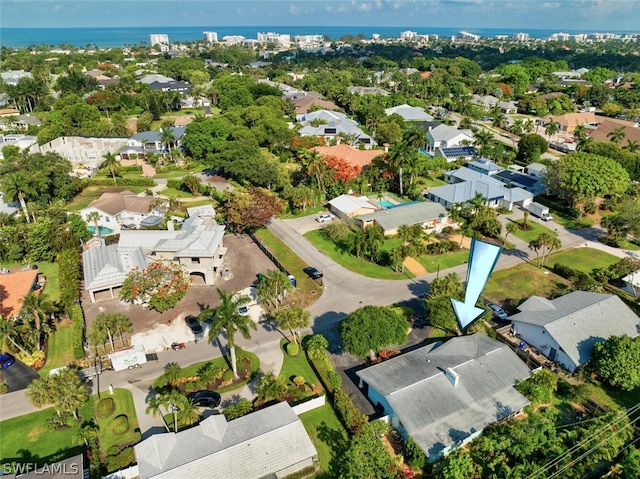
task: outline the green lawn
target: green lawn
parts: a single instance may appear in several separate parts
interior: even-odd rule
[[[429,188],[433,188],[445,185],[448,185],[445,181],[440,178],[427,177],[429,178],[424,178],[425,182],[425,185]]]
[[[515,312],[515,307],[531,296],[535,295],[547,298],[558,293],[565,294],[569,292],[569,282],[557,275],[546,270],[527,263],[505,270],[495,271],[491,276],[483,293],[483,297],[492,302],[499,304],[504,304],[509,312]]]
[[[35,263],[38,267],[39,272],[45,276],[47,281],[42,293],[47,295],[47,299],[52,302],[58,301],[60,297],[59,280],[59,271],[58,264],[49,262],[40,261],[40,262]],[[24,263],[11,262],[13,263],[0,263],[0,268],[5,268],[12,269],[25,267]]]
[[[118,388],[114,390],[113,397],[107,392],[101,392],[101,398],[112,397],[116,406],[114,412],[107,418],[96,417],[97,422],[100,429],[100,434],[101,450],[106,454],[112,446],[118,446],[122,444],[139,442],[141,438],[141,434],[139,428],[132,395],[130,391]],[[130,428],[126,433],[119,435],[114,434],[111,430],[111,424],[116,417],[124,414],[128,417]],[[98,401],[97,396],[91,396],[89,400],[90,407],[93,408]]]
[[[324,474],[317,477],[325,478],[338,477],[339,473],[339,462],[348,446],[348,434],[340,422],[332,408],[328,403],[323,406],[302,414],[299,417],[317,450],[319,463]]]
[[[68,365],[73,359],[72,349],[73,337],[73,328],[71,322],[61,322],[57,327],[55,331],[48,336],[48,346],[47,359],[44,367],[38,371],[39,375],[44,378],[49,377],[49,374],[52,369]]]
[[[539,235],[544,232],[552,234],[555,232],[550,229],[538,223],[534,220],[532,221],[530,216],[528,224],[531,229],[525,230],[520,229],[516,231],[515,236],[524,241],[528,244],[530,242],[538,238]],[[522,224],[522,221],[517,221],[518,224]]]
[[[342,266],[361,275],[373,278],[382,279],[403,279],[412,278],[413,276],[408,270],[404,273],[396,272],[390,267],[383,266],[358,258],[350,253],[341,249],[334,243],[330,240],[326,238],[321,230],[315,230],[304,234],[305,238],[323,253],[328,256]]]
[[[640,387],[630,391],[624,391],[620,389],[613,389],[593,379],[591,379],[586,383],[590,392],[590,396],[594,401],[603,406],[616,408],[617,407],[631,408],[637,404],[640,396]]]
[[[468,261],[469,251],[465,249],[462,249],[458,251],[437,255],[425,255],[414,258],[429,272],[433,272],[445,270],[465,263]]]
[[[182,377],[196,376],[199,369],[205,364],[211,362],[222,369],[226,369],[230,368],[225,357],[219,357],[193,364],[183,368],[182,373]],[[252,376],[259,371],[260,364],[259,359],[255,354],[243,350],[236,346],[236,356],[238,361],[243,356],[249,357],[250,361],[250,369],[253,373]],[[249,382],[250,378],[240,383],[229,386],[216,390],[221,393],[240,388]],[[160,375],[153,383],[153,388],[161,388],[166,382],[163,375]]]
[[[159,194],[161,195],[165,195],[169,197],[178,198],[190,198],[195,197],[189,192],[168,187],[161,190],[160,190]]]
[[[632,250],[635,251],[640,250],[640,245],[635,242],[633,242],[626,240],[619,240],[617,244],[620,249]]]
[[[552,214],[555,222],[559,224],[568,229],[580,229],[593,226],[595,224],[595,220],[592,218],[584,217],[580,220],[576,219],[553,212]]]
[[[558,252],[551,255],[547,264],[551,267],[557,263],[585,273],[589,273],[593,270],[610,266],[620,261],[620,258],[600,250],[589,248],[575,248]]]
[[[322,287],[316,282],[303,273],[302,269],[308,266],[305,262],[288,248],[283,242],[267,229],[263,229],[256,231],[255,235],[264,243],[267,248],[289,272],[295,276],[297,281],[297,290],[302,294],[309,294],[313,291],[321,291]]]
[[[200,173],[206,169],[206,165],[198,164],[189,169],[185,168],[157,173],[153,178],[158,179],[163,178],[167,179],[171,179],[178,178],[186,176],[190,174],[196,174]]]
[[[315,384],[319,382],[319,380],[307,359],[305,354],[301,348],[298,355],[294,357],[288,355],[284,348],[289,341],[283,338],[280,343],[281,351],[284,357],[283,364],[279,376],[286,380],[291,386],[293,377],[298,376],[304,377],[305,381],[310,384]]]
[[[82,424],[91,422],[94,417],[94,402],[97,398],[93,395],[78,412],[81,422],[72,428],[52,431],[47,426],[47,419],[56,413],[53,408],[42,409],[36,412],[0,422],[0,464],[12,462],[35,462],[39,464],[51,463],[79,454],[84,448],[81,441],[74,439]],[[100,429],[102,451],[106,452],[110,446],[140,441],[140,434],[132,397],[130,392],[124,389],[114,389],[114,397],[116,408],[111,417],[104,419],[96,418]],[[131,428],[127,433],[117,436],[111,433],[108,427],[113,418],[123,413],[128,416]],[[108,393],[103,393],[101,397],[110,397]]]

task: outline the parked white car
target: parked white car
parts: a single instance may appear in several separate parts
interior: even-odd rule
[[[315,218],[315,222],[316,221],[320,223],[327,222],[331,221],[333,218],[333,216],[329,214],[322,214]]]

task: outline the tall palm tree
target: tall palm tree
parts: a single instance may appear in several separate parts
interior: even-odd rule
[[[166,408],[167,412],[170,410],[166,403],[165,399],[162,394],[157,392],[149,398],[147,404],[146,412],[147,414],[151,413],[155,417],[158,413],[162,414],[162,407]],[[164,420],[163,423],[168,432],[171,430]]]
[[[181,423],[188,426],[195,424],[199,422],[202,416],[199,408],[195,402],[188,399],[180,403],[178,417]]]
[[[529,133],[533,132],[533,131],[535,128],[535,124],[533,120],[531,119],[526,119],[523,123],[523,127],[525,132]]]
[[[164,377],[167,383],[172,386],[176,384],[178,380],[182,377],[183,371],[182,367],[176,362],[169,362],[163,367],[164,373]]]
[[[42,323],[46,320],[47,316],[53,312],[53,304],[47,299],[46,295],[38,295],[31,291],[22,299],[22,310],[24,310],[28,313],[34,316],[36,328],[40,331],[42,328]]]
[[[99,228],[98,222],[101,218],[100,212],[96,211],[91,211],[86,217],[87,221],[89,221],[93,222],[95,230],[94,229],[94,234],[100,239],[101,235]]]
[[[611,140],[609,141],[614,142],[620,144],[625,138],[625,131],[624,127],[620,127],[616,128],[607,134],[607,137]]]
[[[119,335],[122,345],[124,345],[124,334],[133,332],[133,326],[131,320],[125,315],[117,313],[113,315],[113,333]]]
[[[474,135],[475,140],[474,144],[478,146],[480,155],[483,156],[487,147],[488,147],[493,143],[494,139],[493,135],[489,132],[485,130],[478,130]]]
[[[9,340],[12,345],[23,353],[28,355],[28,351],[19,344],[15,339],[20,337],[20,327],[18,323],[10,318],[5,318],[0,315],[0,337],[3,337]],[[0,347],[4,346],[0,342]]]
[[[170,152],[172,148],[175,144],[177,140],[172,128],[162,128],[159,134],[159,138],[161,143],[165,148],[167,152]]]
[[[276,315],[276,320],[279,327],[290,331],[295,343],[298,343],[297,336],[294,331],[308,327],[310,322],[310,312],[299,306],[292,306],[292,307],[279,311]]]
[[[508,234],[512,234],[515,235],[516,232],[519,231],[520,227],[519,227],[518,223],[511,221],[506,224],[506,232],[504,238],[504,243],[506,246]]]
[[[305,170],[310,177],[315,179],[316,185],[323,193],[326,193],[323,184],[323,179],[327,169],[326,165],[321,156],[316,150],[307,150],[303,156],[303,160],[306,165]]]
[[[228,294],[219,289],[217,290],[220,300],[220,305],[214,309],[215,318],[211,325],[209,332],[209,341],[213,342],[224,328],[226,332],[228,345],[230,352],[232,369],[235,377],[238,377],[237,370],[235,346],[235,336],[236,332],[240,332],[245,339],[251,338],[250,329],[257,329],[256,325],[250,317],[239,314],[238,307],[251,301],[248,296],[236,296],[234,292]]]
[[[287,386],[283,379],[278,376],[275,376],[272,372],[264,376],[263,376],[255,387],[255,392],[259,400],[266,402],[280,400],[287,390]]]
[[[29,212],[26,201],[37,194],[33,181],[22,171],[18,171],[6,175],[2,178],[1,187],[7,201],[12,202],[18,200],[21,206],[23,214],[27,222],[30,222]]]
[[[102,168],[108,168],[112,176],[113,181],[115,186],[117,186],[116,174],[119,166],[119,162],[116,155],[112,153],[108,152],[103,155],[104,161],[102,164]]]
[[[552,119],[546,126],[544,131],[549,137],[550,138],[557,134],[560,130],[560,124],[554,121]]]
[[[364,236],[365,240],[366,248],[368,250],[371,261],[374,261],[375,257],[377,257],[384,242],[384,233],[381,227],[377,225],[371,225],[366,228],[364,232]]]
[[[578,140],[579,141],[584,138],[585,138],[587,129],[585,124],[581,124],[577,125],[574,131],[574,139]]]
[[[399,180],[399,191],[401,196],[404,196],[403,181],[403,170],[405,162],[410,153],[411,148],[405,141],[396,141],[389,149],[387,159],[390,166],[397,171]]]
[[[588,147],[588,146],[593,144],[595,141],[592,137],[588,136],[579,140],[577,146],[577,150],[581,151]]]

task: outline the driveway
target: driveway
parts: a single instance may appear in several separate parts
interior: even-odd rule
[[[327,222],[320,223],[314,220],[320,215],[323,214],[331,214],[333,221],[341,221],[328,211],[322,211],[315,214],[297,218],[293,219],[283,220],[288,224],[297,232],[302,235],[310,231],[320,229],[326,225],[331,223]]]
[[[16,358],[15,363],[7,368],[1,371],[4,376],[10,392],[18,391],[24,389],[34,380],[39,378],[38,373],[32,368],[27,366]]]

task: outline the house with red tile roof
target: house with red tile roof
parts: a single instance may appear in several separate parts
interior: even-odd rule
[[[22,307],[22,300],[27,294],[36,288],[38,273],[38,269],[27,269],[8,273],[0,274],[0,313],[3,318],[7,319],[17,316]]]

